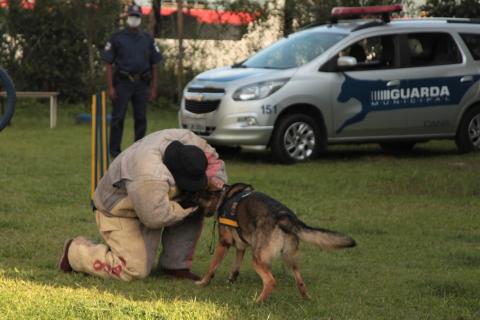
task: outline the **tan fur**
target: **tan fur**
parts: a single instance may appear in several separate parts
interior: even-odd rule
[[[270,268],[273,258],[281,254],[285,262],[292,270],[296,285],[302,297],[309,298],[308,292],[299,270],[298,261],[299,243],[300,239],[328,250],[331,250],[355,246],[355,241],[349,237],[334,231],[323,229],[311,228],[300,221],[290,209],[265,194],[255,192],[238,203],[237,216],[238,228],[223,225],[219,225],[219,240],[213,258],[207,271],[201,280],[196,282],[197,285],[204,286],[208,285],[219,265],[225,256],[230,246],[235,246],[237,250],[236,256],[229,277],[230,282],[236,281],[246,248],[251,246],[253,257],[252,261],[254,269],[261,278],[263,283],[263,289],[256,301],[257,303],[265,301],[277,285]],[[221,192],[211,192],[199,196],[198,202],[204,215],[209,216],[214,214],[213,210],[218,211],[222,203],[244,189],[249,188],[253,190],[248,184],[236,184]]]
[[[352,246],[352,239],[344,236],[337,233],[327,233],[319,231],[313,230],[315,231],[307,230],[302,230],[296,234],[301,240],[311,244],[316,245],[326,250],[332,250],[344,248]]]

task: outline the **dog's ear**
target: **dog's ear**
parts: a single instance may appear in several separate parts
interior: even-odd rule
[[[231,197],[237,193],[245,190],[252,191],[253,191],[253,186],[248,184],[242,183],[235,183],[229,188],[227,194],[227,198],[229,198]]]
[[[223,191],[222,190],[212,191],[205,190],[198,194],[198,199],[197,197],[199,207],[200,207],[201,212],[205,217],[209,217],[214,215],[218,209],[219,203],[222,199],[222,195]]]

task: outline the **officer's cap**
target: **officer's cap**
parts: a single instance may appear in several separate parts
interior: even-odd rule
[[[130,5],[128,8],[127,12],[128,16],[136,16],[141,17],[141,15],[142,15],[140,6],[136,5]]]

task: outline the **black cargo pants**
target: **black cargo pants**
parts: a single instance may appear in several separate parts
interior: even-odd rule
[[[109,148],[112,159],[116,157],[121,151],[121,144],[125,117],[128,107],[128,103],[131,101],[133,107],[134,125],[134,140],[136,141],[142,139],[145,135],[147,126],[146,111],[149,95],[149,90],[150,86],[148,82],[141,80],[131,81],[127,79],[115,79],[115,89],[117,94],[117,98],[111,102],[113,106],[110,133],[110,144]]]

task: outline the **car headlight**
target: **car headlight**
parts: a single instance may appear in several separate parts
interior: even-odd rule
[[[237,101],[242,101],[257,100],[265,98],[272,94],[278,90],[287,83],[289,79],[280,79],[278,80],[274,80],[257,83],[246,86],[239,89],[233,94],[233,99]]]

